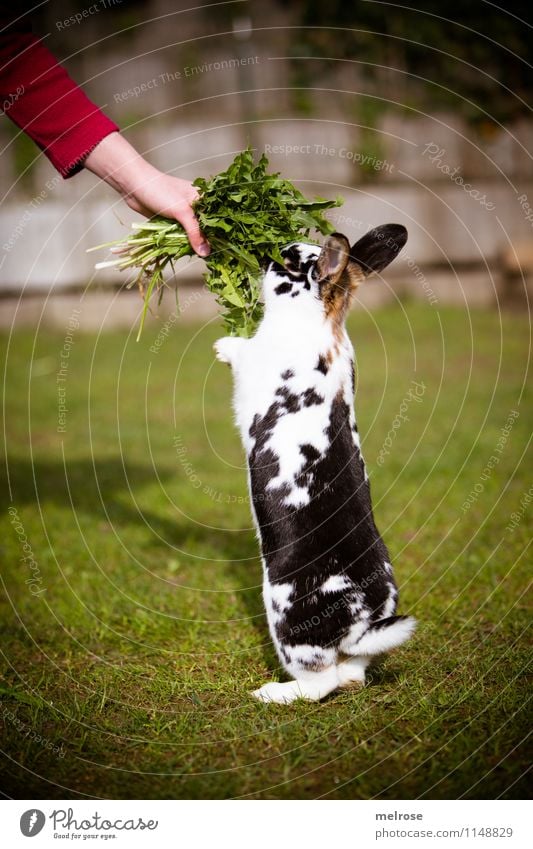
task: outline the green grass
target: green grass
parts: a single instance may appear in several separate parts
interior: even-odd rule
[[[133,334],[75,335],[66,377],[66,432],[58,433],[57,382],[64,333],[22,332],[1,342],[6,364],[7,466],[3,469],[0,550],[2,564],[1,629],[2,667],[0,718],[3,728],[1,787],[7,795],[23,798],[101,797],[136,798],[413,798],[513,798],[525,795],[527,704],[525,643],[527,563],[532,511],[530,504],[515,531],[506,528],[531,484],[529,455],[531,403],[524,386],[529,347],[527,316],[407,305],[352,316],[349,328],[358,353],[357,413],[372,484],[376,520],[392,553],[401,593],[401,612],[413,612],[421,622],[415,638],[376,666],[364,691],[337,693],[320,704],[299,703],[285,707],[256,704],[248,691],[282,674],[269,639],[260,596],[261,570],[247,499],[243,454],[231,419],[229,370],[214,362],[211,345],[220,333],[216,322],[204,328],[176,325],[157,355],[149,351],[158,329],[148,328],[137,345]],[[466,513],[461,508],[494,451],[511,410],[521,412],[481,493]],[[375,461],[413,379],[426,384],[421,403],[411,402],[381,469]],[[37,564],[31,572],[8,512],[14,506]]]

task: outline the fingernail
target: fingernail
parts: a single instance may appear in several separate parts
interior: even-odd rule
[[[210,253],[210,247],[208,243],[209,242],[204,241],[200,243],[199,247],[198,252],[200,256],[205,257],[209,255]]]

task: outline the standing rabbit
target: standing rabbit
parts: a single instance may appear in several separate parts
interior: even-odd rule
[[[342,233],[328,237],[322,249],[312,244],[294,243],[282,249],[283,265],[271,261],[263,280],[264,317],[253,339],[226,337],[214,343],[218,359],[231,365],[234,377],[234,409],[248,461],[251,502],[260,538],[264,573],[263,593],[271,636],[283,666],[294,680],[285,683],[269,682],[252,694],[264,702],[288,703],[298,698],[320,700],[337,688],[364,684],[366,667],[375,656],[395,648],[410,637],[416,624],[414,618],[395,615],[398,597],[388,551],[374,524],[368,480],[354,413],[354,352],[344,325],[354,291],[369,273],[383,269],[393,260],[408,239],[405,227],[388,223],[369,232],[352,247]]]

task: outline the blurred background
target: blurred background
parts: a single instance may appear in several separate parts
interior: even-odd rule
[[[247,143],[266,153],[272,165],[310,195],[344,196],[344,206],[330,214],[337,227],[355,241],[370,227],[388,220],[403,222],[410,230],[407,249],[385,279],[361,290],[360,300],[372,306],[398,298],[419,297],[429,303],[525,307],[533,272],[533,123],[530,116],[532,46],[528,28],[529,4],[513,1],[502,14],[493,4],[432,0],[420,11],[397,3],[246,0],[199,5],[189,10],[165,1],[103,0],[92,4],[64,0],[40,5],[34,13],[34,28],[96,103],[119,124],[125,136],[158,168],[191,179],[220,172]],[[104,326],[131,325],[140,309],[138,294],[125,289],[125,278],[112,269],[94,274],[94,262],[106,258],[85,249],[124,235],[135,217],[109,187],[84,172],[64,182],[33,143],[3,115],[0,119],[0,178],[2,186],[0,264],[1,323],[35,323],[36,319],[63,325],[84,292],[83,326],[89,329]],[[195,289],[183,319],[210,316],[216,307],[201,287],[202,262],[185,262],[178,268],[179,286]],[[170,296],[157,313],[161,318],[176,306]]]
[[[215,4],[82,0],[38,4],[33,25],[75,79],[152,164],[187,179],[217,174],[249,143],[308,195],[345,198],[329,217],[353,242],[378,223],[405,223],[410,239],[395,263],[360,289],[347,329],[356,346],[357,414],[378,526],[392,555],[403,613],[413,613],[421,624],[416,637],[372,672],[372,683],[360,693],[341,692],[322,706],[303,703],[275,713],[251,699],[248,692],[281,673],[264,620],[259,553],[247,496],[245,460],[232,417],[230,371],[215,362],[212,344],[223,331],[197,258],[180,262],[176,275],[181,313],[170,291],[135,342],[143,300],[118,271],[93,269],[107,252],[87,253],[88,248],[126,235],[135,216],[113,190],[84,171],[65,182],[6,115],[0,116],[0,358],[2,362],[5,460],[0,466],[0,737],[0,792],[18,798],[375,798],[527,798],[530,652],[525,636],[532,620],[527,603],[532,523],[529,295],[533,278],[533,124],[530,111],[532,51],[529,3],[429,0],[418,9],[379,0],[286,2],[235,0]]]

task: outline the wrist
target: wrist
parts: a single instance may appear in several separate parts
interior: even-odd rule
[[[85,167],[102,179],[123,195],[128,195],[157,175],[157,170],[146,161],[119,133],[115,132],[108,135],[94,148],[85,160]]]

